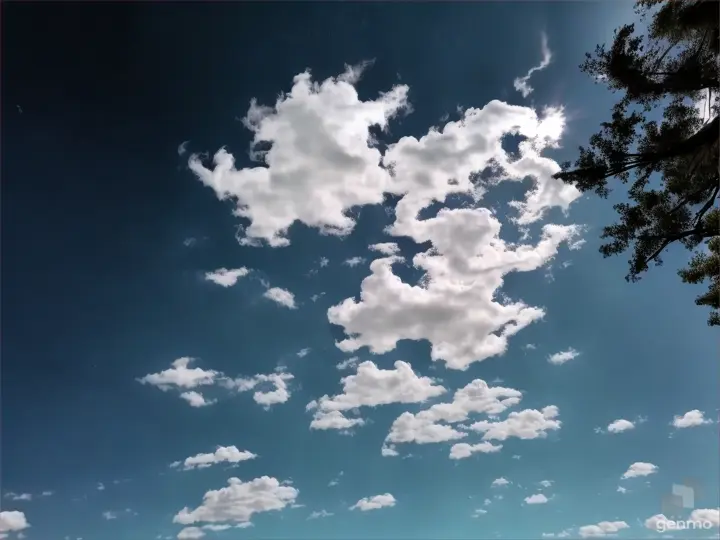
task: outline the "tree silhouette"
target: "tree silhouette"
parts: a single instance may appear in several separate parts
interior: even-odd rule
[[[711,307],[709,325],[720,325],[720,211],[715,204],[720,190],[719,159],[720,120],[719,113],[720,3],[716,0],[639,0],[635,12],[648,22],[645,35],[636,35],[634,23],[616,29],[611,47],[599,44],[593,54],[588,53],[580,69],[622,96],[612,109],[611,121],[601,123],[601,130],[590,138],[588,147],[581,147],[574,167],[567,162],[556,176],[584,191],[593,191],[606,198],[610,191],[608,180],[614,178],[628,187],[628,201],[613,206],[619,215],[618,222],[604,228],[601,238],[608,240],[599,250],[605,257],[632,250],[627,281],[637,281],[650,265],[662,265],[661,255],[671,244],[679,243],[691,250],[697,250],[688,268],[678,273],[685,283],[711,282],[708,292],[698,297],[695,303]]]

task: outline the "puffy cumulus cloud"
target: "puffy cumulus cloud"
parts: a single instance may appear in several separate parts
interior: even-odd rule
[[[299,493],[297,489],[289,485],[281,484],[276,478],[265,476],[244,482],[238,478],[229,478],[227,487],[206,492],[201,505],[191,511],[187,506],[174,516],[173,522],[183,525],[193,525],[197,523],[232,523],[241,524],[250,522],[253,514],[257,513],[280,510],[294,503]]]
[[[267,289],[263,295],[266,298],[282,306],[292,309],[297,309],[294,294],[288,290],[277,287],[272,287]]]
[[[656,473],[659,467],[651,463],[641,462],[636,462],[631,464],[627,471],[622,475],[622,478],[625,479],[637,477],[642,477],[650,475]]]
[[[195,527],[186,527],[179,532],[177,536],[177,540],[193,540],[201,538],[205,536],[205,532],[201,528]]]
[[[360,499],[354,505],[350,507],[351,511],[357,509],[361,511],[366,511],[375,510],[387,507],[394,507],[396,504],[396,500],[393,495],[389,493],[382,494]]]
[[[496,479],[491,483],[491,487],[501,487],[509,485],[510,483],[508,480],[503,477],[500,477]]]
[[[17,532],[30,527],[30,526],[23,511],[0,511],[0,533]]]
[[[196,391],[187,391],[180,394],[180,398],[188,402],[190,406],[195,407],[203,407],[211,405],[217,402],[214,400],[207,400],[204,395]]]
[[[676,428],[686,428],[699,426],[713,423],[713,421],[704,417],[704,412],[696,409],[687,412],[682,415],[675,415],[672,424]]]
[[[391,242],[385,242],[383,243],[379,243],[373,244],[367,247],[372,251],[377,252],[386,256],[392,256],[396,255],[401,251],[397,243]]]
[[[503,275],[513,271],[530,271],[538,268],[554,257],[560,244],[576,234],[578,228],[571,226],[545,225],[539,244],[511,247],[499,238],[500,223],[487,208],[442,210],[433,218],[417,222],[405,232],[419,242],[432,240],[433,248],[414,257],[413,265],[426,271],[423,279],[419,285],[406,284],[393,271],[393,264],[404,261],[396,256],[377,259],[370,264],[371,275],[362,280],[360,301],[350,298],[328,309],[329,322],[343,327],[348,337],[337,344],[342,351],[353,352],[366,345],[375,354],[387,353],[395,348],[398,341],[405,339],[430,341],[432,360],[444,361],[450,369],[466,370],[472,363],[506,352],[509,337],[546,314],[543,309],[497,297],[496,292],[503,284]]]
[[[713,508],[709,509],[696,509],[692,511],[689,520],[692,521],[706,523],[710,523],[712,527],[720,527],[720,508]]]
[[[607,427],[607,432],[612,433],[621,433],[625,431],[631,430],[635,428],[635,424],[629,420],[623,419],[618,419],[610,423]]]
[[[621,530],[629,528],[629,525],[624,521],[604,521],[596,524],[588,525],[579,527],[578,532],[579,536],[583,538],[592,538],[603,537],[616,534]]]
[[[561,166],[540,154],[546,147],[558,145],[565,123],[563,109],[549,108],[539,114],[534,109],[493,101],[483,107],[464,110],[462,117],[418,138],[406,136],[388,146],[383,155],[375,145],[369,129],[374,126],[386,127],[389,119],[407,107],[407,86],[397,86],[374,100],[361,101],[353,85],[360,70],[348,70],[344,75],[316,83],[307,72],[296,76],[291,91],[279,97],[274,107],[251,105],[244,122],[254,133],[254,149],[260,142],[271,143],[268,151],[262,152],[263,166],[236,170],[233,157],[223,149],[216,153],[211,170],[193,155],[188,164],[202,182],[211,187],[221,199],[233,199],[237,204],[236,214],[250,221],[241,242],[252,245],[264,240],[272,246],[288,245],[287,230],[296,221],[330,234],[347,234],[356,224],[347,211],[357,206],[381,203],[387,194],[398,196],[394,222],[387,233],[433,244],[429,251],[416,255],[412,262],[426,273],[421,285],[411,286],[402,282],[392,271],[393,256],[372,262],[372,275],[363,282],[361,300],[348,299],[328,311],[330,322],[343,326],[348,337],[338,345],[349,352],[366,345],[375,353],[389,352],[400,339],[427,340],[432,344],[433,358],[458,369],[506,351],[508,337],[545,315],[542,309],[495,298],[507,272],[536,270],[554,257],[560,244],[571,241],[580,232],[577,226],[546,225],[537,245],[510,245],[499,238],[500,222],[484,208],[446,209],[431,219],[418,220],[419,211],[454,194],[480,201],[484,191],[476,185],[476,174],[490,167],[497,172],[495,182],[533,179],[533,186],[521,201],[513,201],[516,223],[522,227],[539,220],[553,206],[565,210],[581,195],[575,187],[552,177]],[[517,155],[509,156],[501,146],[506,133],[524,137]]]
[[[233,286],[237,283],[238,279],[247,276],[250,272],[246,267],[241,267],[236,269],[232,269],[220,268],[214,271],[205,273],[205,279],[226,288]]]
[[[545,70],[550,64],[552,60],[552,53],[549,48],[547,35],[542,32],[541,39],[541,45],[542,59],[540,63],[529,70],[525,76],[516,78],[513,83],[515,90],[521,93],[524,98],[528,97],[534,90],[529,84],[529,81],[534,72]]]
[[[670,521],[664,514],[657,514],[647,518],[644,522],[644,526],[649,529],[654,531],[661,532],[665,532],[667,522]]]
[[[493,453],[498,452],[502,449],[502,445],[494,445],[488,442],[483,442],[473,445],[465,443],[460,443],[454,444],[451,448],[449,458],[456,460],[468,458],[475,453]]]
[[[267,374],[258,374],[251,377],[241,377],[234,379],[224,379],[220,383],[227,388],[242,392],[254,390],[258,385],[271,384],[274,390],[266,391],[254,391],[253,398],[255,402],[267,408],[273,405],[287,402],[291,395],[288,385],[288,382],[294,379],[293,374],[282,372]]]
[[[307,410],[316,410],[312,429],[334,429],[331,425],[341,425],[340,430],[360,424],[335,413],[340,413],[363,407],[373,407],[395,403],[420,403],[447,392],[444,387],[436,384],[433,378],[416,375],[410,364],[402,361],[396,361],[393,369],[382,370],[370,361],[365,361],[358,365],[356,374],[342,377],[343,393],[330,397],[326,395],[308,404]]]
[[[140,383],[152,385],[157,387],[164,391],[170,390],[173,387],[186,389],[190,389],[205,385],[213,385],[216,381],[220,373],[213,370],[205,370],[199,367],[191,368],[187,366],[196,359],[188,357],[183,357],[174,361],[169,369],[156,373],[146,375],[138,380]]]
[[[394,422],[386,439],[390,443],[416,443],[421,444],[445,442],[464,438],[467,434],[454,428],[450,424],[466,421],[471,414],[481,414],[496,415],[519,403],[522,397],[522,393],[515,389],[500,387],[490,387],[484,380],[476,379],[456,391],[451,402],[433,404],[430,408],[414,414],[409,412],[402,413]]]
[[[545,504],[548,502],[548,498],[544,494],[540,493],[538,494],[534,494],[525,498],[524,501],[527,505]]]
[[[245,450],[241,451],[235,446],[218,446],[214,452],[210,453],[200,453],[194,456],[190,456],[183,461],[179,461],[173,462],[170,466],[173,468],[181,468],[186,471],[198,468],[206,468],[219,463],[237,463],[248,460],[254,459],[258,456],[251,452]]]
[[[344,235],[353,229],[356,222],[346,214],[352,207],[382,203],[385,192],[391,191],[391,175],[381,164],[382,154],[376,147],[369,128],[376,126],[386,128],[388,120],[407,107],[408,86],[398,85],[373,100],[360,100],[354,86],[358,76],[349,77],[348,73],[360,73],[356,68],[348,68],[343,75],[318,83],[313,81],[309,72],[296,75],[290,92],[279,97],[274,107],[261,106],[252,100],[244,124],[254,132],[253,149],[263,142],[271,144],[269,151],[256,154],[265,162],[260,166],[236,170],[233,156],[222,148],[215,154],[212,169],[206,168],[196,154],[189,158],[189,167],[204,184],[212,188],[220,199],[233,199],[237,205],[235,214],[251,221],[241,241],[246,244],[256,244],[262,240],[275,247],[290,244],[285,234],[293,223],[300,222],[329,234]]]
[[[578,357],[580,353],[571,347],[570,349],[556,353],[552,354],[548,357],[548,362],[555,365],[561,365],[565,363]]]
[[[365,420],[361,418],[347,418],[341,411],[332,411],[328,412],[322,411],[316,411],[310,424],[310,429],[323,430],[336,430],[346,432],[355,427],[365,425]]]
[[[470,426],[471,430],[484,433],[483,440],[496,440],[503,441],[511,437],[526,439],[546,438],[548,431],[557,430],[561,428],[561,422],[555,418],[559,415],[558,407],[550,405],[539,411],[531,409],[510,413],[506,419],[501,421],[482,421],[476,422]]]

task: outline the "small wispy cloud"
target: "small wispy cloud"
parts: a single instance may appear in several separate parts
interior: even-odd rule
[[[542,59],[540,64],[531,68],[524,77],[519,77],[515,79],[513,84],[515,89],[522,94],[525,99],[535,90],[529,85],[529,81],[534,72],[543,70],[549,66],[552,60],[552,53],[549,48],[547,35],[543,32],[541,36],[541,43]]]

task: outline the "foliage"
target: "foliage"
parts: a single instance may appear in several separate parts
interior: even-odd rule
[[[590,138],[588,147],[581,147],[573,169],[567,162],[557,177],[574,184],[583,191],[591,190],[606,198],[610,191],[608,179],[614,178],[628,187],[627,202],[614,205],[619,217],[618,222],[604,228],[602,238],[608,241],[599,249],[605,257],[632,250],[627,279],[636,282],[651,264],[660,265],[662,253],[672,244],[679,243],[691,250],[707,248],[707,253],[699,251],[679,277],[688,284],[710,280],[710,289],[695,302],[713,308],[708,324],[720,326],[718,273],[720,268],[720,210],[713,208],[720,190],[719,161],[720,117],[719,91],[720,3],[716,0],[639,0],[635,10],[648,23],[645,35],[636,35],[634,23],[616,29],[612,46],[598,45],[593,55],[588,53],[580,69],[622,96],[612,110],[611,120],[601,124],[601,130]]]

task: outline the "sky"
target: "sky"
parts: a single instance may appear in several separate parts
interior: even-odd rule
[[[701,288],[682,284],[676,273],[691,254],[675,248],[637,284],[626,283],[627,255],[604,260],[598,251],[601,229],[614,221],[613,203],[624,200],[621,188],[604,201],[551,178],[608,116],[615,97],[578,70],[582,57],[633,17],[630,4],[618,2],[496,3],[101,3],[4,5],[2,41],[2,392],[0,538],[37,540],[248,539],[440,539],[588,537],[649,538],[718,536],[717,336],[706,324],[707,313],[692,302]],[[699,523],[703,530],[666,530]]]

